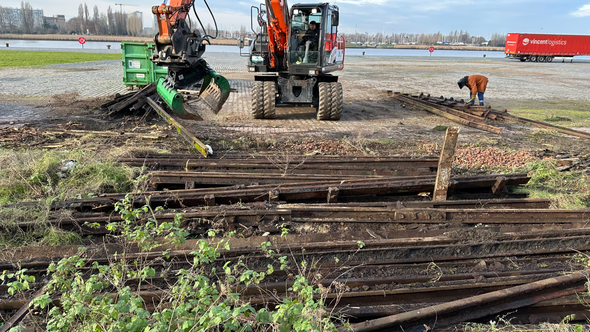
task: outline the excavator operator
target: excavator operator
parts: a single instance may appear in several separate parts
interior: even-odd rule
[[[319,31],[317,28],[317,24],[314,20],[309,23],[310,27],[302,38],[302,41],[304,44],[309,41],[311,42],[310,49],[312,51],[317,51],[318,44],[319,40]]]
[[[319,41],[319,31],[317,28],[317,24],[315,21],[311,21],[309,25],[310,27],[302,38],[301,44],[305,46],[305,55],[302,63],[316,63],[318,59],[317,53]]]

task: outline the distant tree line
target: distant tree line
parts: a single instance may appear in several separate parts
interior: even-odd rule
[[[477,45],[486,44],[490,46],[505,46],[506,36],[505,34],[494,33],[488,41],[482,36],[471,35],[466,31],[456,30],[446,34],[440,32],[429,34],[395,33],[387,35],[380,32],[375,34],[363,33],[344,33],[343,35],[347,42],[378,45],[376,44],[416,44],[425,45],[448,44],[454,44]]]
[[[0,7],[0,33],[47,33],[52,34],[59,33],[82,34],[139,36],[144,34],[141,14],[134,13],[130,14],[119,11],[115,11],[109,6],[106,13],[101,13],[96,5],[92,9],[92,16],[86,3],[80,3],[78,7],[78,15],[68,20],[61,26],[49,23],[50,19],[43,16],[43,10],[33,9],[29,2],[22,1],[20,8]],[[347,42],[366,44],[421,44],[426,45],[447,44],[475,44],[480,45],[486,43],[490,46],[505,46],[506,34],[493,33],[488,41],[483,36],[472,36],[466,31],[456,30],[446,34],[439,32],[430,34],[394,33],[387,35],[380,32],[375,34],[363,33],[351,33],[343,34]],[[236,36],[253,37],[252,33],[248,31],[245,26],[241,26],[239,31],[228,31],[220,30],[218,34],[220,38],[235,38]],[[216,33],[215,28],[208,24],[205,28],[206,33],[214,37]],[[147,33],[152,37],[158,29],[154,27],[155,31]]]
[[[138,15],[128,14],[121,11],[115,11],[109,6],[106,13],[101,13],[96,5],[94,5],[92,17],[86,3],[78,5],[78,16],[74,17],[67,21],[66,26],[67,33],[106,35],[119,35],[140,36],[143,32],[143,26],[142,17]]]
[[[64,26],[59,26],[48,22],[50,18],[43,17],[43,10],[34,10],[30,3],[22,1],[20,8],[4,7],[0,6],[0,33],[23,33],[27,34],[36,33],[50,34],[59,33],[82,34],[113,35],[121,35],[138,36],[143,34],[143,24],[141,15],[124,13],[121,11],[113,11],[109,5],[106,13],[100,13],[96,4],[93,9],[92,16],[86,3],[81,3],[78,7],[78,16],[72,18],[66,21]]]

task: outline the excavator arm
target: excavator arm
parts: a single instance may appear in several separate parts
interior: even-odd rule
[[[268,23],[267,31],[269,36],[269,63],[272,68],[278,68],[277,66],[283,65],[283,61],[288,44],[288,39],[289,29],[291,25],[290,18],[289,8],[287,0],[265,0],[267,9]]]
[[[230,88],[228,81],[212,69],[202,57],[205,50],[205,42],[209,42],[209,36],[203,36],[198,29],[192,30],[186,21],[195,0],[171,0],[170,3],[152,7],[152,11],[157,17],[159,31],[155,38],[155,49],[151,59],[157,66],[168,66],[168,74],[166,78],[160,78],[157,84],[157,90],[159,95],[173,111],[183,118],[194,118],[198,117],[184,107],[182,95],[178,93],[178,89],[183,89],[202,81],[199,99],[217,114],[229,96]]]

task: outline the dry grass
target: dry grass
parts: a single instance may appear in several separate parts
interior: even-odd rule
[[[17,203],[24,200],[39,199],[62,200],[81,197],[87,197],[109,192],[125,192],[131,189],[136,171],[129,167],[116,163],[112,156],[85,150],[77,150],[60,152],[54,151],[26,150],[22,151],[0,150],[0,199],[0,203]]]

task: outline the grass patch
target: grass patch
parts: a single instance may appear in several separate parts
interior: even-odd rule
[[[532,120],[553,123],[559,122],[560,125],[570,127],[584,127],[590,125],[590,111],[582,109],[521,109],[519,110],[511,110],[511,113],[516,116]]]
[[[396,144],[397,142],[393,139],[389,138],[386,138],[379,140],[379,144],[383,145],[384,146],[392,146]]]
[[[546,117],[544,121],[549,122],[562,122],[564,121],[569,122],[573,121],[569,118],[568,118],[557,116],[551,115],[547,117]]]
[[[19,208],[0,208],[0,248],[17,247],[35,245],[49,245],[49,246],[82,244],[83,240],[78,234],[57,229],[47,224],[46,221],[50,216],[49,201],[45,200],[35,207]],[[51,218],[66,218],[72,211],[64,211],[58,215],[54,214]],[[24,223],[28,224],[26,228],[18,227]]]
[[[444,126],[439,125],[435,126],[432,130],[432,131],[439,132],[446,132],[446,131],[448,128],[448,126]]]
[[[63,200],[77,198],[93,197],[99,194],[117,192],[127,192],[133,188],[133,181],[137,173],[134,169],[116,162],[111,157],[84,150],[76,150],[64,152],[31,150],[23,151],[0,150],[0,165],[4,165],[0,170],[0,204],[11,203],[17,203],[24,200],[36,199]]]
[[[49,246],[82,244],[83,240],[78,234],[57,229],[47,223],[48,220],[62,220],[68,217],[71,211],[51,212],[50,206],[55,201],[77,198],[95,197],[100,194],[114,192],[130,192],[134,187],[134,179],[139,172],[135,169],[115,162],[114,156],[101,154],[87,150],[59,151],[26,150],[17,151],[0,149],[0,205],[33,200],[38,200],[33,207],[21,205],[0,208],[0,248],[34,245],[45,245]],[[22,226],[26,222],[26,227]]]
[[[90,62],[94,61],[109,60],[122,59],[122,54],[98,53],[87,53],[65,52],[30,51],[14,51],[0,50],[0,68],[9,67],[24,67],[55,64],[68,63]]]
[[[531,181],[522,189],[518,189],[517,192],[527,192],[531,198],[551,198],[554,202],[553,207],[557,208],[572,209],[590,208],[590,179],[583,172],[557,172],[557,161],[544,160],[546,161],[536,161],[529,164],[522,169],[516,170],[526,172],[531,175]]]

